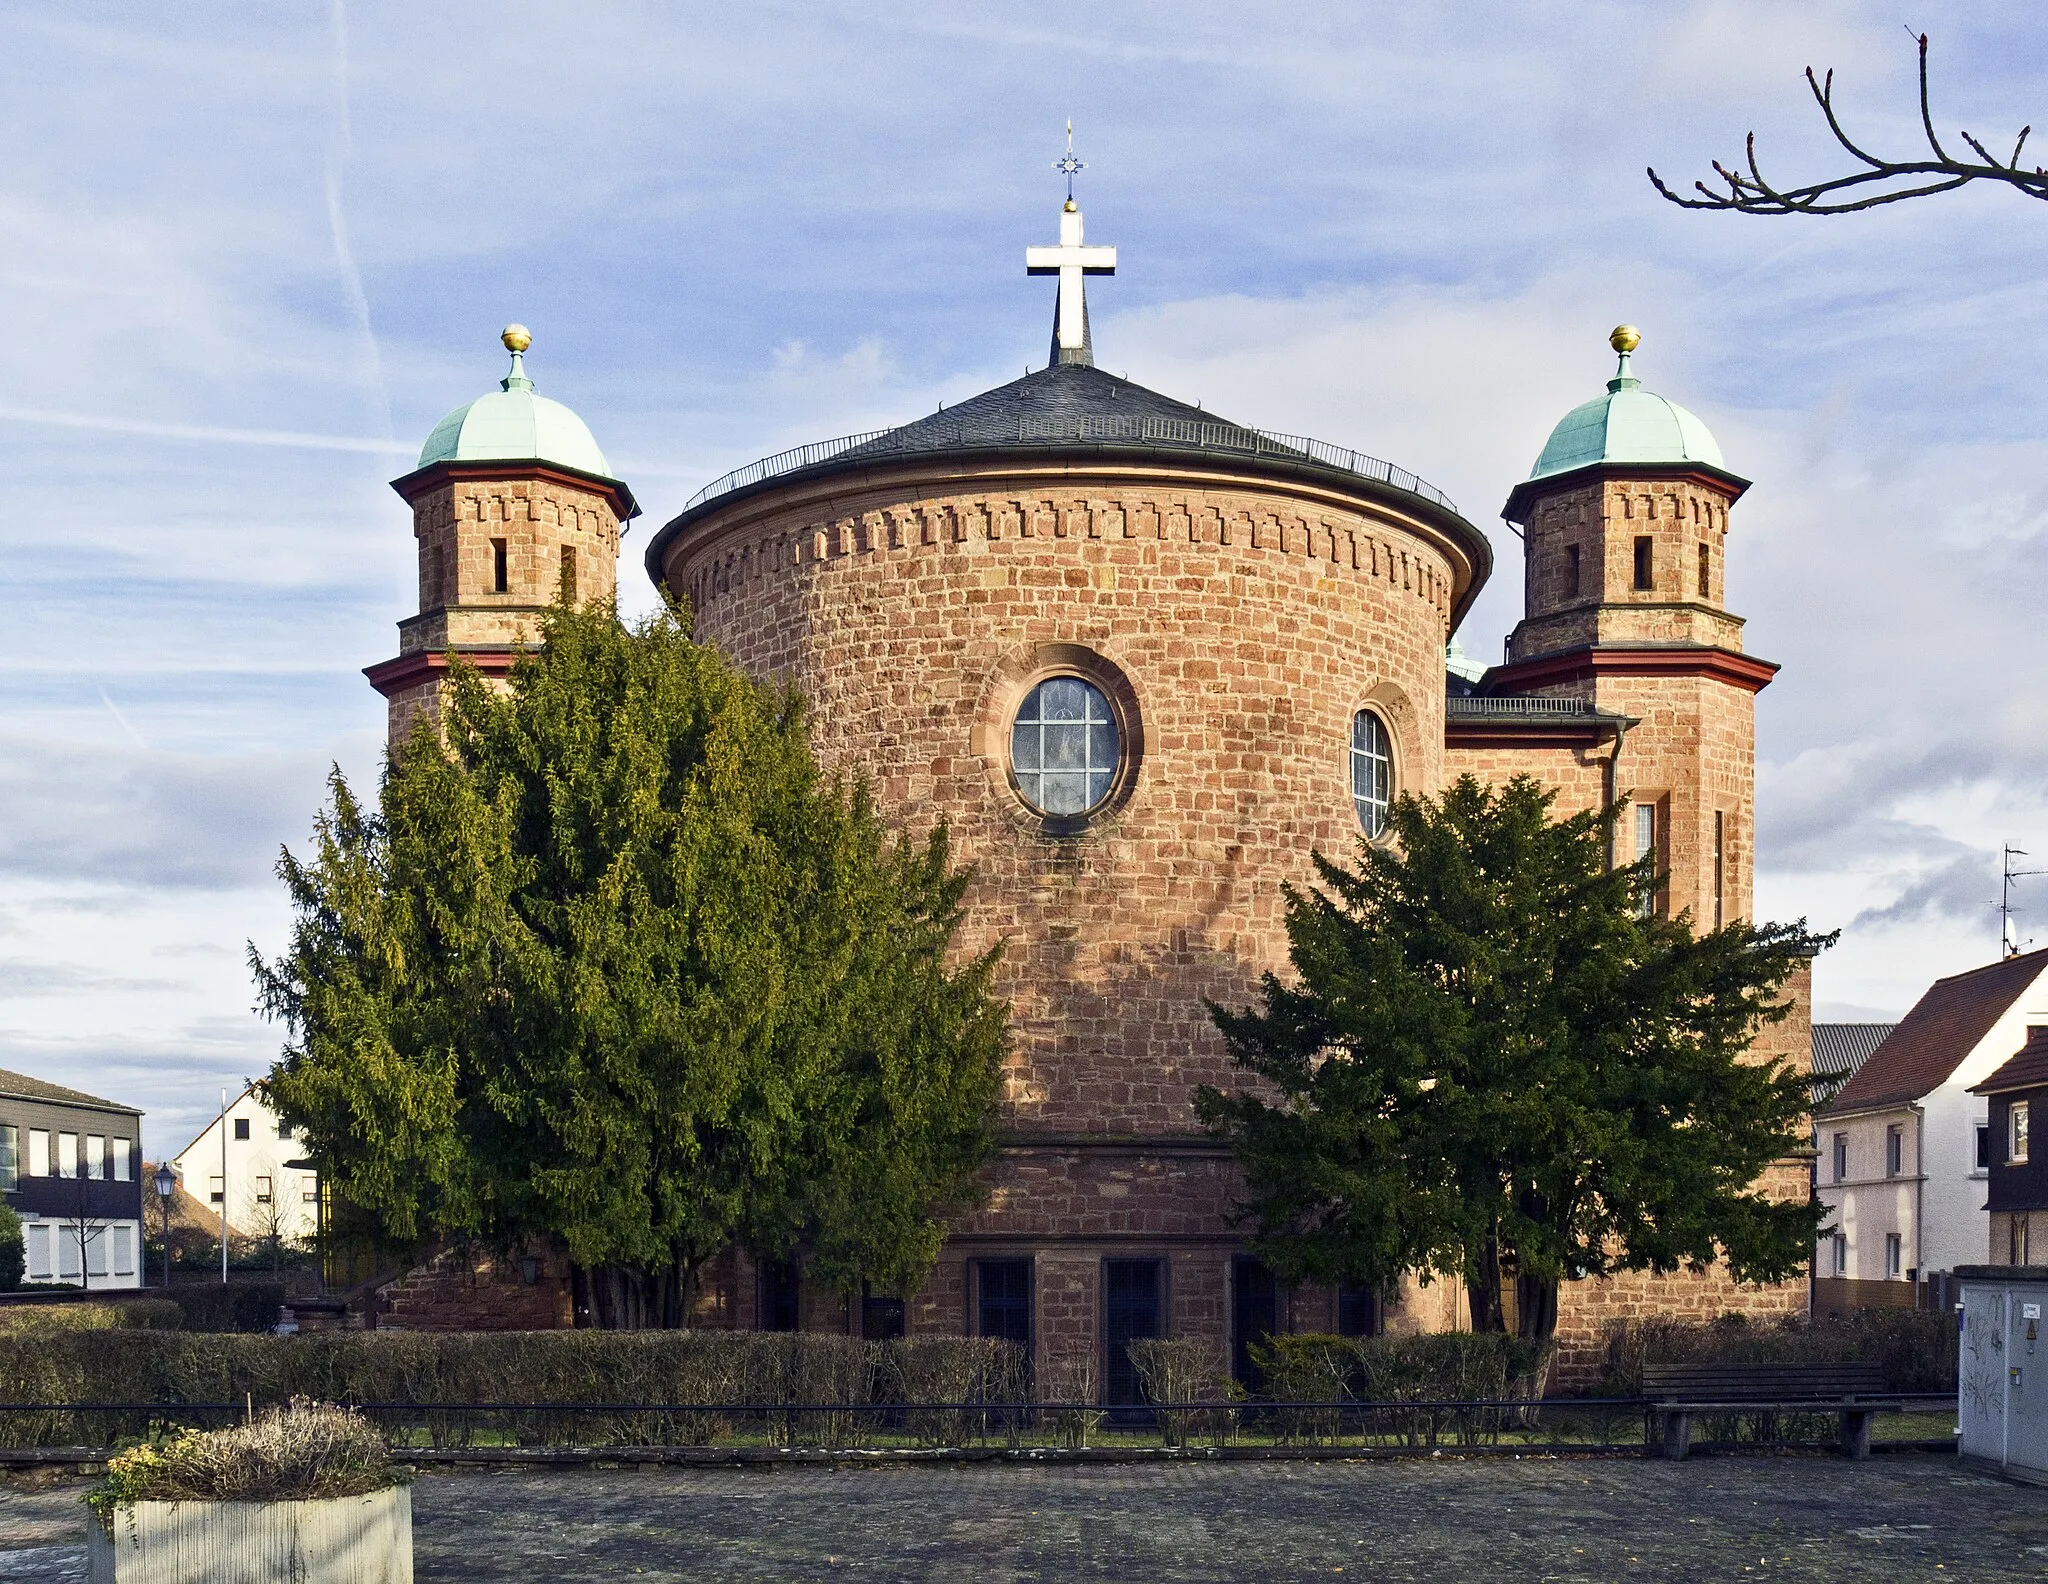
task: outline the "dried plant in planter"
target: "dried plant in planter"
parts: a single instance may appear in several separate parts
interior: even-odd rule
[[[85,1499],[103,1524],[110,1524],[115,1510],[141,1501],[290,1501],[365,1495],[403,1482],[405,1474],[391,1465],[383,1438],[364,1417],[341,1408],[296,1397],[287,1408],[266,1410],[244,1426],[213,1432],[186,1431],[166,1443],[138,1447],[109,1461],[106,1474]]]

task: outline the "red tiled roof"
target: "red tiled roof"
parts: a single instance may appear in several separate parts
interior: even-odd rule
[[[2048,1087],[2048,1028],[2034,1026],[2029,1029],[2028,1040],[2018,1053],[1970,1091],[1975,1094],[1985,1095],[2037,1087]]]
[[[2048,966],[2048,949],[2005,959],[1979,969],[1936,981],[1822,1111],[1821,1115],[1920,1099],[1947,1080],[2007,1010]]]

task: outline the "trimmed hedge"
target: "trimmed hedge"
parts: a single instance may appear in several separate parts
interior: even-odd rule
[[[1839,1320],[1812,1321],[1797,1317],[1763,1322],[1730,1315],[1704,1325],[1657,1319],[1616,1323],[1608,1327],[1603,1395],[1630,1396],[1639,1394],[1644,1363],[1747,1362],[1861,1362],[1881,1365],[1888,1390],[1907,1393],[1953,1392],[1957,1389],[1959,1333],[1954,1313],[1897,1309],[1868,1309]]]
[[[297,1397],[337,1403],[522,1404],[494,1427],[467,1413],[409,1415],[436,1445],[461,1445],[481,1428],[540,1443],[703,1444],[732,1428],[718,1413],[659,1412],[730,1403],[761,1407],[770,1435],[788,1444],[816,1440],[857,1446],[878,1416],[793,1412],[797,1405],[905,1404],[904,1423],[923,1440],[952,1441],[969,1415],[913,1412],[918,1403],[1017,1402],[1026,1373],[1020,1347],[989,1338],[921,1338],[888,1345],[832,1335],[734,1332],[330,1333],[284,1336],[76,1329],[0,1337],[0,1404],[283,1404]],[[0,1413],[0,1445],[104,1444],[148,1432],[152,1414],[72,1414],[59,1407],[45,1414]],[[551,1404],[645,1404],[654,1410],[638,1414],[549,1414]]]

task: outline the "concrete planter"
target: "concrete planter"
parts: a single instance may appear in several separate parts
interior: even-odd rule
[[[409,1487],[396,1486],[366,1496],[279,1502],[139,1502],[116,1511],[111,1536],[96,1521],[88,1526],[89,1584],[410,1584],[413,1578]]]

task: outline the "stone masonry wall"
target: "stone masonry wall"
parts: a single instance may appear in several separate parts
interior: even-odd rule
[[[1006,941],[1001,987],[1013,1004],[1017,1039],[1005,1089],[1006,1121],[1015,1129],[1125,1133],[1192,1130],[1191,1088],[1232,1079],[1202,1001],[1246,1002],[1261,971],[1285,964],[1280,881],[1307,879],[1311,849],[1345,853],[1360,835],[1349,792],[1349,723],[1362,706],[1378,710],[1392,733],[1400,785],[1435,788],[1443,760],[1442,650],[1454,576],[1448,558],[1416,524],[1251,481],[1215,488],[1062,467],[1059,477],[1009,476],[923,483],[899,495],[806,502],[687,535],[669,561],[669,583],[690,595],[697,632],[756,674],[793,680],[810,699],[820,759],[868,775],[885,814],[915,828],[946,818],[961,856],[977,867],[961,949]],[[1021,802],[1007,778],[1007,720],[1032,683],[1057,670],[1086,674],[1123,702],[1137,765],[1124,801],[1078,835],[1052,836]]]

